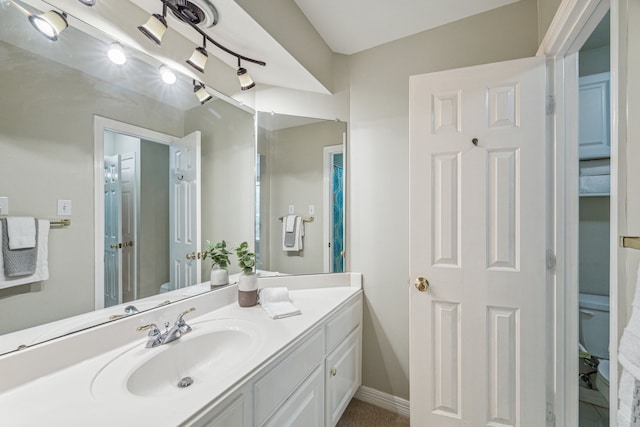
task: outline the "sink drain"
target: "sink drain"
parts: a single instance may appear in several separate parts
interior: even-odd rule
[[[194,381],[191,377],[184,377],[177,383],[178,388],[186,388],[192,385]]]

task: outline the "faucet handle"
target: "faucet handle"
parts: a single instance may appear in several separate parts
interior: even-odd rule
[[[195,307],[192,307],[187,310],[181,313],[178,317],[175,324],[180,330],[182,334],[190,332],[193,329],[184,321],[183,316],[191,312],[195,311]]]
[[[141,326],[140,326],[136,329],[138,332],[143,331],[150,329],[148,335],[151,336],[159,335],[161,333],[158,327],[153,323],[145,325]]]
[[[177,320],[176,319],[176,324],[183,324],[184,322],[183,317],[187,314],[196,310],[195,307],[192,307],[187,310],[179,314]]]

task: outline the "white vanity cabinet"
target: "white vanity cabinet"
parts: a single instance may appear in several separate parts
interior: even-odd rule
[[[352,297],[339,309],[296,340],[294,344],[262,367],[242,384],[230,395],[193,421],[186,424],[190,426],[233,427],[334,427],[361,383],[361,346],[362,292]]]
[[[579,155],[580,159],[584,159],[605,158],[610,156],[609,93],[609,72],[580,77],[579,82]]]

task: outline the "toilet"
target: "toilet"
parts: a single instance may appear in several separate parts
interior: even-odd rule
[[[579,341],[581,346],[590,354],[599,360],[595,383],[598,390],[608,404],[609,400],[609,353],[608,349],[609,343],[609,297],[607,296],[579,293]]]

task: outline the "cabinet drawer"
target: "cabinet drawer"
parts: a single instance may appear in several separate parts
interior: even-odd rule
[[[359,297],[327,322],[326,329],[326,353],[328,354],[350,334],[361,322],[362,316],[362,297],[360,293]]]
[[[322,363],[323,355],[323,337],[322,330],[319,330],[303,343],[291,354],[281,361],[271,370],[255,383],[254,388],[255,410],[256,425],[262,425],[272,414],[318,365]]]

